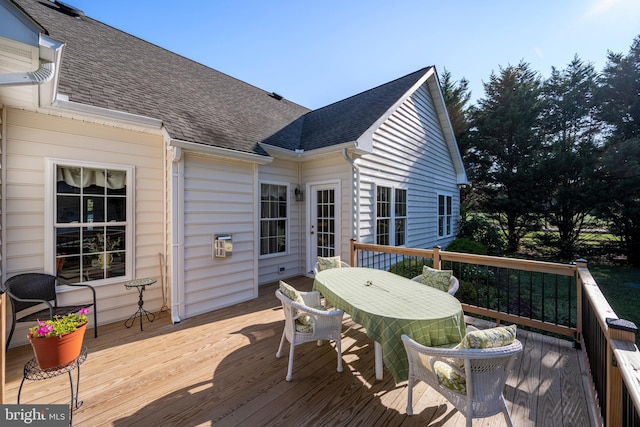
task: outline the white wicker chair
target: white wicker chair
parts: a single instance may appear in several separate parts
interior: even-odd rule
[[[317,275],[320,270],[319,269],[319,264],[320,263],[316,262],[313,269],[314,275]],[[349,268],[350,266],[349,264],[344,261],[341,261],[341,268]]]
[[[522,344],[517,340],[507,346],[483,349],[450,349],[426,347],[414,341],[403,333],[402,338],[409,359],[408,402],[406,411],[408,415],[412,415],[412,390],[415,383],[422,380],[441,394],[451,402],[456,409],[465,415],[467,427],[472,427],[472,418],[482,418],[492,416],[502,412],[509,427],[513,427],[504,399],[503,392],[507,378],[512,368],[517,354],[522,351]],[[434,364],[438,360],[453,366],[464,364],[464,371],[455,369],[459,374],[464,376],[466,381],[466,395],[452,390],[440,384],[434,370]]]
[[[455,295],[455,294],[459,288],[459,283],[458,279],[453,276],[452,275],[448,291],[446,292],[451,295]],[[417,282],[422,283],[422,274],[411,279],[413,281]]]
[[[316,291],[308,292],[299,292],[306,305],[296,303],[283,294],[280,290],[275,290],[276,297],[282,302],[285,318],[285,324],[279,348],[276,354],[277,359],[281,357],[285,338],[289,341],[290,345],[288,368],[286,380],[291,382],[295,346],[307,342],[316,341],[319,346],[322,340],[335,340],[337,355],[337,371],[342,372],[341,334],[343,311],[336,309],[327,311],[313,308],[321,306],[320,293]],[[299,332],[296,328],[296,319],[304,316],[311,316],[313,325],[312,332]]]

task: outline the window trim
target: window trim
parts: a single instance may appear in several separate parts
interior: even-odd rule
[[[135,227],[136,223],[135,216],[135,167],[130,165],[103,163],[55,158],[45,158],[45,227],[44,232],[45,236],[44,271],[50,274],[56,275],[56,240],[55,236],[56,210],[56,202],[55,198],[56,192],[56,169],[57,165],[64,166],[117,170],[125,171],[127,175],[127,188],[131,190],[127,192],[126,203],[126,212],[127,218],[126,222],[127,232],[125,243],[126,258],[125,263],[126,274],[122,276],[89,281],[92,286],[98,286],[116,283],[130,280],[134,277],[136,253],[135,246]],[[59,291],[74,289],[67,286],[60,286]]]
[[[454,225],[453,220],[454,216],[453,211],[453,205],[454,197],[452,193],[440,192],[436,192],[436,232],[437,238],[446,238],[450,237],[454,235]],[[444,201],[445,213],[443,216],[444,220],[443,227],[443,232],[444,233],[440,234],[440,196],[444,197]],[[450,199],[451,203],[451,213],[447,216],[446,209],[447,203],[447,199]],[[449,233],[446,232],[447,218],[451,219],[450,220],[450,228]]]
[[[408,190],[405,186],[386,185],[374,183],[373,187],[373,209],[373,232],[375,244],[378,244],[378,219],[389,219],[389,242],[388,246],[406,247],[408,239],[408,204]],[[378,217],[378,188],[389,188],[390,192],[390,202],[390,217]],[[406,197],[406,206],[407,214],[404,216],[396,217],[396,190],[401,190],[405,191]],[[401,245],[396,245],[396,234],[395,229],[396,219],[405,219],[405,242]]]
[[[257,232],[258,238],[257,251],[258,255],[258,259],[265,259],[285,256],[289,255],[290,247],[291,207],[291,197],[290,190],[291,184],[287,182],[264,180],[258,180],[258,192],[257,196],[258,200],[257,204],[258,208],[257,218],[258,222],[258,228]],[[285,229],[285,250],[281,252],[265,254],[261,254],[261,241],[262,237],[261,233],[262,227],[262,209],[261,205],[262,201],[262,184],[281,186],[285,187],[287,198],[286,216],[285,220],[286,224]]]

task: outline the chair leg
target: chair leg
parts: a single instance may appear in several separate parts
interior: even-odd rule
[[[5,351],[8,351],[11,339],[15,329],[16,323],[14,320],[12,323],[12,325],[8,335],[6,344],[5,349]]]
[[[290,346],[290,351],[288,365],[288,370],[286,378],[286,381],[292,381],[292,372],[293,368],[294,352],[295,347],[292,343]]]
[[[408,380],[407,391],[407,396],[408,396],[407,400],[407,404],[406,411],[407,415],[413,415],[412,404],[412,394],[413,396],[412,390],[413,392],[414,379],[410,376]]]
[[[506,406],[505,407],[503,410],[503,412],[507,426],[509,427],[513,427],[513,424],[507,409]]]
[[[94,303],[94,338],[97,338],[98,336],[98,331],[97,316],[97,312],[95,304],[95,300]]]
[[[341,339],[339,339],[335,341],[336,345],[337,355],[338,360],[337,361],[338,366],[337,367],[337,372],[343,372],[342,356],[341,343]]]
[[[285,332],[283,329],[283,332],[278,350],[276,354],[276,358],[280,358],[282,355],[282,349],[284,344],[285,338]]]

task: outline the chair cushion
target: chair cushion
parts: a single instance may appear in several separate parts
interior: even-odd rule
[[[304,305],[306,305],[304,300],[298,291],[292,286],[283,281],[279,281],[279,288],[282,293],[290,299],[295,302]],[[305,315],[296,319],[295,323],[296,331],[300,332],[311,333],[313,332],[313,317]],[[324,309],[324,307],[312,307],[319,309]]]
[[[441,361],[434,362],[435,373],[440,384],[451,390],[462,394],[466,394],[466,381],[465,377],[461,375],[450,365]]]
[[[328,269],[337,268],[341,268],[341,257],[339,256],[336,256],[332,257],[317,257],[317,259],[319,271],[322,271]]]
[[[429,267],[425,265],[423,268],[422,279],[422,283],[426,285],[445,292],[449,290],[451,279],[453,273],[452,270],[437,270]]]
[[[301,319],[297,319],[295,323],[295,328],[296,332],[305,333],[313,333],[313,324],[309,322],[310,323],[302,323],[298,321]]]
[[[500,347],[512,344],[516,339],[517,326],[515,324],[503,327],[498,327],[482,330],[476,330],[468,332],[457,347],[460,349],[479,349]]]
[[[296,320],[295,326],[296,332],[307,333],[314,333],[314,318],[310,316],[304,316]],[[321,306],[317,306],[312,308],[320,310],[327,311],[325,307]]]
[[[297,303],[305,304],[304,300],[298,291],[292,286],[281,280],[279,283],[279,290],[288,298]]]
[[[475,330],[468,332],[460,343],[454,348],[459,349],[478,349],[493,348],[505,346],[512,344],[516,339],[517,326],[515,324],[504,327],[498,327],[482,330]],[[461,375],[450,365],[444,362],[439,361],[434,363],[434,369],[437,377],[440,384],[456,392],[466,394],[466,381],[465,377]],[[461,362],[457,367],[464,372],[464,366]]]

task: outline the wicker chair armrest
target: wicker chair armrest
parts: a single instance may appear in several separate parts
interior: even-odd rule
[[[450,287],[448,291],[448,292],[450,295],[454,295],[457,291],[459,288],[459,280],[454,276],[452,276],[450,282]]]
[[[408,336],[403,334],[402,339],[406,344],[419,353],[433,357],[437,357],[451,359],[489,359],[500,356],[518,352],[522,350],[522,346],[519,340],[515,339],[513,343],[506,346],[492,348],[478,349],[457,349],[430,347],[424,346],[412,340]]]
[[[447,292],[451,295],[455,294],[459,288],[459,281],[455,276],[451,276],[449,288]],[[414,276],[411,280],[415,282],[422,283],[422,275]]]
[[[343,317],[344,311],[339,309],[335,309],[329,310],[318,309],[302,304],[297,303],[292,301],[290,306],[294,308],[300,312],[296,318],[304,315],[308,315],[314,317]]]

